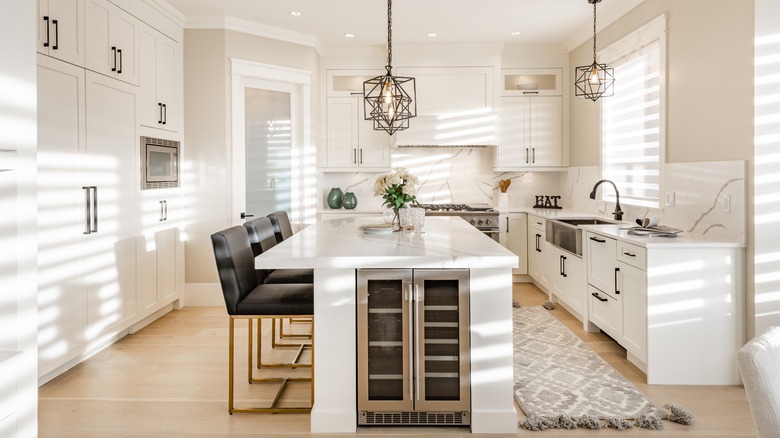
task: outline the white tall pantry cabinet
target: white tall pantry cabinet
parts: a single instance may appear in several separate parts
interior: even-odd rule
[[[140,135],[181,141],[180,123],[182,87],[182,28],[138,0],[82,0],[68,1],[40,0],[39,14],[52,14],[48,19],[38,18],[38,177],[39,384],[48,381],[126,334],[133,332],[175,307],[183,284],[183,244],[181,236],[183,206],[181,189],[140,190]],[[58,19],[60,46],[69,50],[57,53],[51,46],[57,31],[51,26],[55,11],[68,20]],[[169,124],[157,124],[157,100],[167,103]],[[140,45],[142,31],[144,36],[154,35],[151,45]],[[81,56],[64,56],[67,51]]]

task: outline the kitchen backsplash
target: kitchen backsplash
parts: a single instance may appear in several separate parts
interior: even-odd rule
[[[561,195],[557,203],[565,209],[582,213],[610,217],[615,204],[588,199],[594,183],[601,179],[598,166],[572,167],[562,172],[493,172],[494,149],[490,148],[441,148],[393,149],[392,161],[396,167],[406,167],[422,181],[418,196],[419,203],[461,203],[498,205],[498,180],[512,179],[508,192],[508,208],[532,207],[535,202],[535,195]],[[746,211],[745,161],[722,161],[666,164],[664,168],[664,194],[674,192],[674,205],[656,209],[623,205],[624,219],[633,223],[635,219],[645,217],[659,217],[660,223],[715,240],[725,240],[745,243]],[[379,173],[356,172],[352,173],[321,173],[318,211],[329,211],[325,200],[330,187],[340,187],[344,192],[353,191],[358,199],[357,211],[377,211],[381,209],[381,198],[373,197],[373,185]],[[611,186],[607,185],[601,187],[611,191]]]
[[[492,169],[494,161],[494,149],[487,147],[467,147],[463,148],[451,147],[433,147],[435,148],[392,149],[392,162],[395,167],[405,167],[420,179],[421,185],[418,191],[418,203],[460,203],[497,205],[499,189],[498,182],[503,179],[512,179],[508,192],[509,196],[508,207],[523,207],[533,205],[534,195],[541,194],[555,195],[560,193],[559,187],[562,172],[511,172],[495,173]],[[321,191],[318,203],[319,211],[327,211],[326,196],[331,187],[340,187],[344,192],[351,191],[355,193],[358,199],[357,211],[378,211],[381,206],[381,198],[373,197],[373,185],[380,174],[374,173],[358,172],[354,173],[321,173],[319,186]]]
[[[666,204],[666,195],[673,193],[673,205],[663,205],[661,209],[652,209],[621,204],[624,214],[623,219],[633,223],[637,218],[650,217],[657,217],[662,225],[667,225],[713,240],[722,240],[746,243],[746,188],[745,184],[746,166],[745,161],[722,161],[716,162],[676,163],[664,165],[664,193],[661,204]],[[571,167],[562,177],[562,201],[566,207],[581,212],[610,217],[614,209],[614,203],[590,200],[589,194],[595,184],[600,178],[599,167]],[[602,189],[612,190],[610,185],[601,185]]]

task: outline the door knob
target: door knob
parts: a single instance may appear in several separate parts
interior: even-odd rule
[[[250,214],[246,214],[245,212],[241,212],[240,214],[240,218],[243,219],[245,219],[249,217],[254,217],[254,215]]]

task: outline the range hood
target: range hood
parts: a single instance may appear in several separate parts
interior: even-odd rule
[[[494,114],[460,114],[444,116],[440,115],[427,115],[415,117],[409,121],[409,129],[396,132],[396,140],[395,147],[399,148],[422,147],[481,147],[496,146],[498,142],[497,120]]]

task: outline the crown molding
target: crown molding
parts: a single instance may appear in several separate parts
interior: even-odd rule
[[[185,14],[180,11],[164,0],[144,0],[145,3],[171,20],[181,27],[184,27],[185,23]]]
[[[234,31],[310,47],[316,49],[319,53],[321,49],[318,39],[312,35],[295,32],[285,29],[266,25],[251,21],[229,16],[186,16],[185,29],[221,29]]]

